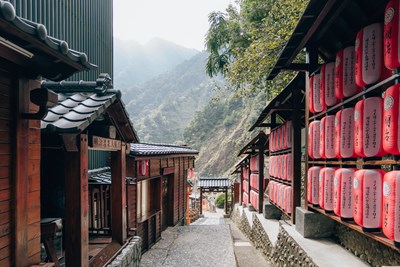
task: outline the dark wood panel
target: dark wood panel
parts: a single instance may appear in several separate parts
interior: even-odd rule
[[[161,169],[160,160],[158,159],[152,159],[154,160],[150,160],[150,177],[158,176],[161,175]]]
[[[40,220],[39,222],[35,222],[28,225],[28,240],[31,240],[36,238],[40,238]]]
[[[8,212],[0,213],[0,221],[4,223],[9,222],[10,220],[10,211],[6,211]]]
[[[9,235],[5,235],[7,236],[0,237],[0,249],[10,245],[10,237]]]
[[[8,95],[4,94],[3,95],[0,91],[0,106],[1,108],[10,109],[11,107],[11,99]]]
[[[28,192],[31,192],[40,190],[40,175],[33,175],[29,176]]]
[[[40,175],[40,160],[29,160],[28,163],[28,171],[29,175]]]
[[[40,154],[41,150],[40,144],[31,144],[29,145],[28,154],[28,158],[31,160],[40,160]],[[1,148],[1,144],[0,146]]]
[[[32,223],[41,221],[40,220],[40,206],[41,205],[30,208],[28,213],[27,216],[27,222]]]
[[[8,167],[0,167],[0,178],[5,178],[10,176],[10,168]],[[1,190],[1,186],[0,188]]]
[[[34,192],[29,192],[28,195],[27,199],[28,203],[28,208],[29,210],[33,208],[40,207],[40,191],[32,191]]]
[[[39,129],[31,128],[29,130],[29,144],[40,144],[40,131]]]
[[[40,253],[40,238],[38,237],[28,241],[28,257],[34,256],[35,255],[39,253]],[[36,262],[39,262],[39,258],[38,261]]]
[[[10,256],[10,254],[11,250],[9,246],[8,246],[6,247],[5,247],[1,249],[0,250],[0,260],[3,260],[4,259]],[[0,266],[4,266],[2,265],[0,264]],[[0,262],[1,264],[1,261]]]
[[[11,195],[11,191],[10,189],[6,189],[4,190],[0,190],[0,201],[3,201],[10,200]]]
[[[0,260],[0,266],[3,267],[10,267],[11,265],[10,260],[9,258],[5,258],[5,259]]]
[[[10,178],[8,177],[4,177],[6,178],[0,178],[0,190],[2,190],[7,189],[11,187],[10,180]]]
[[[11,232],[10,224],[8,221],[7,223],[1,224],[0,227],[0,237],[2,237],[6,235],[9,235]]]
[[[13,119],[11,117],[12,113],[11,113],[10,109],[2,108],[0,108],[0,119],[5,120],[9,120]]]
[[[0,155],[0,167],[6,166],[10,166],[11,160],[11,156],[9,155]]]
[[[5,201],[1,201],[0,204],[0,213],[4,213],[10,211],[11,203],[11,201],[9,200]]]
[[[0,144],[9,144],[11,141],[11,137],[10,132],[6,131],[0,131]]]
[[[11,153],[11,145],[9,144],[0,144],[0,154],[3,155],[10,155]]]

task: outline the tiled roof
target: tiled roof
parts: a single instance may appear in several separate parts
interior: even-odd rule
[[[109,167],[106,167],[102,168],[93,170],[89,170],[89,183],[92,184],[111,184],[111,168]]]
[[[228,178],[200,178],[199,181],[198,186],[201,187],[223,187],[230,187],[231,185],[231,180]]]
[[[2,43],[13,49],[19,49],[19,51],[29,54],[32,62],[35,66],[31,66],[35,71],[49,79],[58,81],[66,78],[77,71],[93,69],[98,67],[88,62],[87,54],[70,49],[68,43],[64,41],[48,36],[46,26],[17,16],[13,5],[7,1],[0,0],[0,34]],[[53,58],[50,62],[44,60],[44,56]],[[72,68],[67,70],[65,67],[66,63]],[[47,48],[48,51],[43,51]],[[34,67],[39,68],[35,70]]]
[[[47,116],[41,120],[41,128],[43,132],[74,133],[80,133],[103,114],[111,105],[118,101],[121,105],[117,111],[119,116],[122,121],[116,121],[117,127],[125,127],[120,129],[126,137],[124,135],[124,140],[131,142],[138,141],[137,135],[133,128],[128,115],[121,100],[121,93],[117,90],[112,89],[111,80],[108,74],[101,74],[97,80],[86,82],[82,81],[70,82],[63,81],[59,82],[42,82],[42,88],[52,90],[58,93],[58,105],[48,110]]]
[[[109,167],[104,167],[102,168],[90,170],[88,172],[88,176],[89,184],[104,184],[111,185],[111,180],[112,182],[111,176],[112,178],[111,172],[111,168]],[[127,182],[128,181],[130,181],[133,179],[130,177],[126,177]]]
[[[151,156],[160,155],[181,154],[198,154],[198,151],[186,146],[181,146],[165,144],[143,143],[133,143],[135,144],[131,144],[131,150],[130,154],[136,156]]]

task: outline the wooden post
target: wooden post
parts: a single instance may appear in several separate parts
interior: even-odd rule
[[[292,158],[293,178],[291,183],[292,189],[292,216],[291,214],[292,223],[295,224],[295,217],[296,207],[301,206],[301,118],[300,113],[301,115],[300,109],[292,111],[292,125],[293,129],[292,134]],[[295,88],[292,92],[293,99],[297,106],[301,103],[301,96],[302,98],[301,90]]]
[[[126,146],[122,141],[121,146],[121,150],[111,153],[111,170],[112,174],[111,195],[111,216],[112,238],[120,244],[123,245],[127,238],[126,211],[126,152],[125,154]]]
[[[250,158],[252,157],[249,157],[247,161],[248,161],[248,174],[247,176],[248,188],[247,192],[248,196],[248,207],[251,203],[250,202],[250,192],[251,188],[250,183],[250,177],[251,173],[250,168]]]
[[[89,255],[88,212],[88,139],[86,134],[80,134],[78,140],[79,152],[66,152],[64,164],[65,168],[65,246],[66,266],[70,267],[74,266],[81,267],[89,265]]]
[[[240,195],[239,204],[241,207],[243,204],[243,181],[244,183],[243,174],[243,165],[241,165],[240,170],[240,190],[239,197]]]
[[[228,214],[228,187],[226,187],[225,190],[225,214]]]
[[[309,126],[309,116],[310,118],[309,108],[308,108],[310,104],[309,101],[310,87],[309,80],[309,76],[310,72],[306,72],[305,79],[306,79],[305,84],[306,88],[305,93],[305,132],[306,136],[305,141],[305,147],[307,152],[308,146],[308,138],[307,138]],[[306,47],[306,63],[308,63],[309,64],[311,69],[315,69],[318,65],[318,53],[317,46],[311,42],[311,44],[310,45]],[[309,167],[308,164],[308,153],[306,153],[305,158],[305,171],[304,188],[304,192],[307,192],[307,172]],[[308,209],[308,203],[307,194],[304,194],[304,204],[306,209]]]
[[[259,186],[258,190],[259,192],[259,196],[258,202],[259,206],[258,208],[258,212],[261,213],[263,212],[263,206],[264,194],[263,190],[264,174],[264,157],[265,143],[266,141],[262,136],[259,141],[259,163],[258,161],[259,169],[259,182],[258,180]]]
[[[15,242],[14,253],[15,266],[28,266],[28,205],[27,201],[28,193],[28,151],[27,153],[28,141],[29,121],[21,118],[20,114],[24,113],[29,111],[29,88],[27,88],[27,82],[20,79],[17,97],[17,102],[18,106],[17,110],[16,131],[15,163],[14,198],[14,228],[15,234],[14,238]]]
[[[202,193],[202,189],[200,186],[200,200],[199,198],[200,202],[199,200],[200,208],[200,216],[202,213],[202,197],[203,191]]]

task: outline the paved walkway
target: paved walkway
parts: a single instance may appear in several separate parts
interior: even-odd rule
[[[218,211],[217,213],[205,212],[204,217],[191,224],[192,225],[169,228],[162,233],[162,239],[143,255],[141,263],[142,267],[165,266],[175,267],[178,266],[189,266],[194,267],[211,266],[232,267],[237,266],[241,267],[264,266],[269,266],[261,256],[229,219],[225,221],[222,212]]]

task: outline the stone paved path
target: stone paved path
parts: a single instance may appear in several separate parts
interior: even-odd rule
[[[142,256],[141,266],[145,267],[162,266],[174,267],[178,266],[203,267],[216,266],[220,267],[251,266],[269,266],[261,256],[257,255],[246,255],[254,260],[249,261],[249,258],[243,258],[245,254],[257,253],[244,236],[240,236],[241,232],[234,225],[233,232],[231,232],[232,226],[229,219],[226,223],[221,212],[213,213],[205,212],[204,217],[191,224],[192,225],[169,228],[162,233],[162,238],[148,251]],[[246,262],[253,264],[254,261],[257,265],[246,265]],[[240,259],[237,259],[239,255]]]

